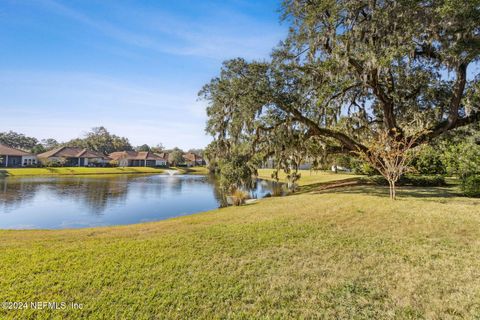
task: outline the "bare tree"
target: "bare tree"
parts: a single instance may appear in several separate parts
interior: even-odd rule
[[[398,133],[394,134],[388,132],[385,130],[379,132],[375,140],[375,142],[368,146],[368,150],[366,151],[359,152],[359,156],[374,166],[389,183],[390,199],[395,200],[396,198],[396,184],[402,175],[410,170],[410,164],[414,157],[414,147],[416,146],[419,135],[408,137],[406,137]]]

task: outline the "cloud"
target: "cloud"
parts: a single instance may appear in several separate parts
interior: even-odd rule
[[[117,6],[112,9],[111,15],[115,17],[115,13],[122,17],[134,17],[129,23],[128,30],[123,25],[127,22],[115,23],[113,18],[108,21],[104,19],[95,18],[78,10],[59,3],[53,0],[40,0],[44,7],[57,14],[92,28],[100,32],[104,35],[127,45],[174,55],[195,56],[222,60],[239,56],[251,59],[267,57],[272,47],[286,34],[284,28],[274,27],[270,24],[263,23],[225,7],[210,7],[202,13],[206,17],[198,18],[172,13],[165,10],[150,10]]]

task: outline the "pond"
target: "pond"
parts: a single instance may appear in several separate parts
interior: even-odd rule
[[[90,177],[86,176],[58,177],[12,177],[0,178],[0,229],[52,229],[75,228],[129,224],[160,220],[214,209],[225,205],[225,197],[220,191],[214,178],[206,176],[184,175],[110,175]],[[253,198],[261,198],[279,188],[277,183],[259,180],[250,192]]]

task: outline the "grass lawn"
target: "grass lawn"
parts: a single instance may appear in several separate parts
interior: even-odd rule
[[[342,173],[335,173],[328,171],[321,171],[299,170],[301,177],[298,182],[298,186],[304,186],[324,183],[342,180],[356,178],[361,176],[352,174]],[[274,180],[271,176],[274,171],[273,169],[258,169],[259,178],[269,180]],[[286,182],[286,174],[281,170],[279,173],[279,182]]]
[[[178,167],[172,168],[179,171],[180,171],[181,174],[201,175],[207,175],[209,174],[209,170],[204,166],[198,166],[196,167]]]
[[[83,310],[37,310],[9,311],[0,309],[0,318],[32,319],[69,318],[113,319],[198,318],[265,318],[273,319],[296,318],[415,319],[472,319],[480,317],[480,200],[457,197],[446,188],[400,188],[398,201],[387,200],[387,189],[378,187],[353,187],[347,189],[318,193],[307,193],[280,198],[270,198],[242,207],[232,207],[159,222],[127,226],[74,230],[48,231],[0,231],[0,301],[59,301],[83,303]]]
[[[57,168],[29,168],[7,169],[0,169],[0,176],[21,176],[44,175],[87,175],[110,174],[125,174],[148,173],[162,173],[165,171],[162,169],[146,167],[129,167],[107,168],[85,167],[59,167]]]

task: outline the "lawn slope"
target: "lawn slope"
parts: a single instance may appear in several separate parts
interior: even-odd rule
[[[210,173],[206,166],[196,166],[194,167],[173,167],[174,170],[178,170],[180,175],[181,174],[198,175],[207,175]]]
[[[265,199],[255,204],[218,210],[154,223],[117,227],[52,231],[0,231],[0,301],[61,301],[81,303],[85,306],[82,311],[66,310],[62,311],[38,310],[9,311],[0,309],[0,318],[34,319],[63,318],[121,319],[188,318],[352,318],[361,319],[474,318],[480,316],[480,200],[458,198],[449,194],[447,189],[401,189],[399,201],[388,201],[385,188],[357,187],[349,189]]]

